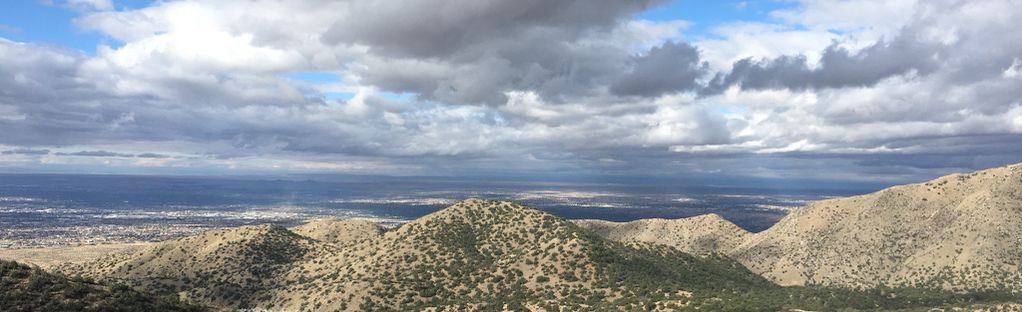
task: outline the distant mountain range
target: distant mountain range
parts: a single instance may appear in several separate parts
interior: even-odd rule
[[[389,230],[366,220],[320,220],[291,229],[266,224],[213,231],[108,255],[96,260],[55,266],[55,273],[97,280],[105,285],[121,284],[158,296],[176,296],[185,302],[221,309],[262,309],[288,311],[406,311],[450,309],[457,311],[601,311],[640,310],[673,311],[889,310],[924,311],[936,307],[966,307],[974,309],[1022,308],[1010,303],[1022,299],[1022,164],[967,174],[952,175],[925,183],[895,187],[871,194],[816,202],[795,210],[769,230],[750,234],[719,216],[708,215],[676,220],[652,219],[621,223],[593,220],[569,221],[513,202],[470,199]]]

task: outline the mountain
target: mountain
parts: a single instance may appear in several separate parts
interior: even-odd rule
[[[47,272],[37,267],[33,267],[15,262],[0,260],[0,311],[201,311],[206,308],[184,304],[173,298],[159,298],[140,293],[123,286],[108,286],[80,278],[69,278]]]
[[[888,287],[913,287],[981,291],[1022,291],[1022,163],[966,174],[954,174],[923,183],[892,187],[872,194],[819,201],[796,209],[769,229],[755,234],[746,233],[716,217],[699,217],[675,220],[636,221],[627,223],[579,222],[613,240],[654,242],[693,252],[708,250],[725,254],[741,262],[751,270],[781,285],[824,285],[861,288]]]
[[[778,287],[733,261],[719,257],[696,257],[667,246],[639,245],[631,246],[608,240],[553,215],[515,203],[470,199],[378,235],[320,235],[350,229],[364,234],[365,227],[346,222],[325,221],[294,229],[321,240],[298,235],[282,227],[265,225],[213,231],[163,243],[129,254],[113,255],[88,263],[61,266],[60,271],[120,283],[158,294],[178,294],[190,301],[225,308],[262,308],[286,310],[418,310],[428,307],[451,307],[474,310],[511,309],[602,309],[613,307],[681,306],[700,294],[726,294],[752,289],[773,289]],[[340,244],[322,242],[326,237],[367,237]],[[327,230],[328,224],[341,227]]]
[[[308,267],[313,275],[326,277],[314,279],[306,286],[292,289],[328,290],[331,285],[347,285],[331,290],[326,298],[313,299],[311,304],[331,308],[330,298],[336,299],[333,304],[345,302],[362,310],[417,310],[425,307],[448,306],[483,310],[507,308],[514,310],[542,307],[550,309],[610,306],[642,306],[686,302],[690,291],[768,287],[773,285],[732,261],[720,258],[699,258],[668,248],[631,247],[604,239],[569,222],[541,211],[514,203],[473,199],[464,201],[386,232],[382,238],[346,249],[323,261],[326,265]],[[294,307],[300,302],[284,302],[282,308]],[[336,267],[333,263],[344,263],[344,267]]]
[[[958,290],[1022,290],[1022,164],[963,174],[954,174],[923,183],[892,187],[872,194],[815,202],[793,211],[773,227],[748,239],[730,254],[751,269],[781,284],[814,284],[871,287],[880,285],[930,287]]]
[[[572,220],[578,225],[592,230],[598,234],[612,240],[633,243],[642,242],[666,245],[675,247],[687,253],[702,255],[713,253],[729,254],[752,234],[715,214],[707,214],[688,218],[678,219],[644,219],[627,222],[614,222],[599,220]]]
[[[859,291],[843,288],[778,286],[733,260],[709,251],[720,247],[738,255],[757,236],[738,231],[718,217],[708,216],[681,221],[657,220],[624,224],[628,231],[603,231],[623,239],[627,233],[641,233],[627,243],[607,239],[570,221],[513,202],[470,199],[378,234],[375,228],[361,222],[319,221],[293,229],[306,237],[279,226],[264,225],[209,231],[84,263],[58,265],[59,272],[91,278],[107,283],[122,283],[141,291],[163,296],[177,296],[186,301],[226,309],[265,309],[277,311],[404,311],[434,310],[477,311],[529,310],[594,311],[644,310],[758,311],[923,309],[936,306],[978,307],[1015,298],[1010,294],[996,293],[964,294],[922,289],[882,289]],[[697,233],[700,228],[722,235],[750,236],[737,247],[729,240],[714,240],[711,234]],[[649,241],[672,242],[701,255]],[[578,224],[604,226],[612,223],[585,221]],[[670,233],[662,240],[658,233]]]

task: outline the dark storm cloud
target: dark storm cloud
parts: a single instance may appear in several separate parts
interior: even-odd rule
[[[836,43],[824,50],[817,68],[811,68],[805,55],[783,56],[768,60],[743,59],[734,63],[730,72],[716,74],[702,93],[706,95],[718,94],[732,86],[739,86],[744,89],[791,89],[796,90],[872,86],[884,79],[913,72],[919,75],[926,75],[936,70],[942,64],[941,55],[943,46],[918,41],[913,33],[904,33],[889,41],[882,40],[861,50],[853,52],[841,47]]]
[[[7,150],[2,152],[2,154],[7,155],[47,155],[51,152],[46,149],[38,149],[40,150],[32,149],[14,149],[12,150]]]
[[[465,50],[461,53],[475,55],[446,59],[383,59],[371,61],[365,69],[358,71],[364,82],[395,92],[413,92],[425,99],[451,104],[487,104],[493,106],[506,104],[505,92],[515,90],[527,90],[536,92],[551,101],[560,102],[596,93],[618,75],[627,70],[628,51],[618,46],[602,44],[581,45],[569,42],[561,42],[558,37],[537,33],[535,37],[523,38],[508,38],[494,41],[488,51]]]
[[[461,50],[474,48],[478,45],[487,45],[502,38],[516,38],[527,32],[535,32],[540,29],[546,32],[556,33],[560,40],[570,41],[591,30],[607,30],[627,18],[664,1],[656,0],[532,0],[508,1],[498,0],[404,1],[398,4],[388,0],[352,2],[347,16],[337,21],[321,38],[329,44],[356,43],[368,46],[376,52],[399,57],[426,58],[444,58],[456,54]]]
[[[348,16],[338,20],[322,38],[325,43],[336,45],[360,44],[368,47],[373,56],[358,72],[362,82],[393,92],[413,92],[423,99],[452,104],[484,104],[495,106],[506,104],[506,91],[523,90],[535,91],[549,101],[562,102],[598,94],[610,84],[618,82],[620,94],[650,96],[687,89],[694,78],[703,74],[697,51],[686,44],[669,44],[650,52],[647,56],[634,59],[625,43],[605,41],[626,26],[625,22],[640,12],[662,2],[645,0],[612,1],[608,0],[589,1],[571,0],[545,1],[540,0],[512,1],[487,0],[483,1],[410,1],[398,6],[386,1],[368,1],[353,3]],[[652,66],[669,65],[672,71],[663,73]],[[656,82],[655,86],[641,86],[647,82]]]
[[[134,157],[134,155],[100,150],[96,151],[90,151],[68,152],[69,153],[59,152],[55,155],[62,156],[75,156],[98,157]]]
[[[655,97],[667,93],[694,89],[698,87],[698,80],[706,73],[708,66],[705,62],[700,61],[699,51],[693,46],[683,43],[668,42],[659,47],[652,48],[647,54],[635,58],[631,73],[622,77],[610,87],[611,92],[621,95],[636,95],[648,97]]]

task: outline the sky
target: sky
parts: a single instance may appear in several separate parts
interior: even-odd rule
[[[545,176],[716,177],[901,182],[1022,161],[1022,1],[808,0],[719,1],[591,0],[225,1],[25,0],[0,3],[0,172],[140,173],[145,174],[269,174],[313,173],[465,176]]]

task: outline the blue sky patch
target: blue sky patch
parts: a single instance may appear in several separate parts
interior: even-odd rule
[[[283,75],[284,77],[289,79],[303,81],[319,83],[331,83],[340,82],[338,75],[332,72],[322,71],[304,71],[300,72],[294,72]]]
[[[653,21],[684,20],[692,23],[685,31],[687,38],[711,38],[716,37],[712,29],[722,24],[734,22],[768,22],[772,20],[770,12],[777,10],[797,7],[797,3],[793,1],[767,0],[755,1],[737,1],[733,0],[719,1],[676,0],[664,5],[653,9],[641,14],[640,18]]]

